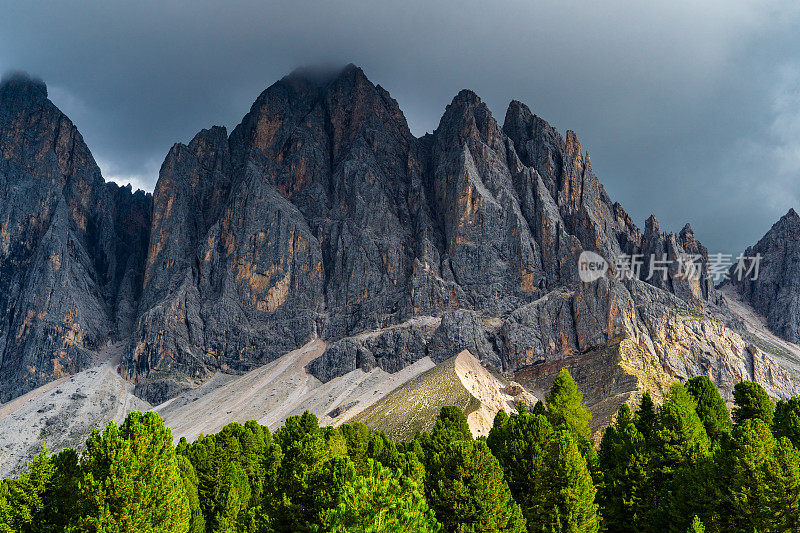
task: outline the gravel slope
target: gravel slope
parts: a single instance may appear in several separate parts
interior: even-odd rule
[[[39,452],[44,444],[51,450],[56,451],[69,447],[80,448],[94,428],[104,426],[108,421],[122,422],[129,412],[135,410],[147,411],[153,406],[132,395],[133,386],[116,373],[122,344],[108,346],[98,354],[97,365],[72,376],[49,383],[0,406],[0,477],[7,477],[17,473],[26,467],[28,461]]]

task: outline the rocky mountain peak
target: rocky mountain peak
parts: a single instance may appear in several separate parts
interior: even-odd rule
[[[737,265],[733,265],[729,273],[729,283],[735,287],[740,296],[767,319],[767,325],[778,335],[791,342],[800,342],[800,215],[792,208],[772,226],[768,232],[753,246],[747,248],[743,254],[746,258],[760,257],[757,278],[753,279],[753,275],[740,276],[736,270]]]
[[[455,146],[460,146],[469,138],[479,138],[483,141],[502,151],[499,146],[503,141],[502,129],[493,117],[487,105],[472,91],[468,89],[462,89],[453,99],[446,109],[435,132],[435,136],[439,143]]]
[[[653,213],[646,219],[645,224],[644,239],[647,240],[661,233],[660,225],[657,219]]]
[[[229,150],[227,129],[223,126],[213,126],[209,129],[203,129],[191,140],[187,148],[191,152],[200,160],[204,161],[210,169],[223,172],[226,171],[229,164]]]
[[[40,79],[30,76],[28,73],[17,71],[4,74],[0,82],[0,106],[4,107],[14,105],[40,103],[46,100],[48,95],[46,84]]]
[[[581,146],[576,133],[572,130],[567,130],[566,135],[566,139],[565,150],[567,154],[575,158],[579,158],[582,157],[582,153]]]
[[[767,233],[760,239],[756,245],[752,247],[752,251],[756,253],[776,249],[784,250],[787,244],[791,242],[800,241],[800,216],[792,207],[790,210],[777,221],[773,225]]]
[[[473,91],[469,89],[461,89],[452,100],[450,105],[458,107],[462,106],[466,108],[475,107],[484,105],[479,96]]]
[[[514,122],[520,121],[523,123],[528,122],[528,117],[533,116],[533,114],[527,105],[518,100],[514,99],[509,104],[506,113],[506,122],[510,125]]]
[[[24,74],[7,75],[0,85],[0,267],[0,401],[14,397],[48,381],[80,370],[93,361],[93,351],[109,340],[129,333],[141,289],[141,276],[152,207],[150,195],[106,184],[92,155],[74,124],[48,99],[45,83]]]
[[[648,282],[674,294],[694,307],[703,307],[710,300],[714,293],[713,282],[708,275],[708,253],[705,247],[695,239],[694,233],[690,225],[686,224],[678,234],[662,231],[656,216],[652,215],[647,219],[640,249],[643,257],[643,275],[647,276]],[[682,262],[690,259],[695,266],[692,270],[691,275],[687,275],[687,271]]]
[[[679,233],[679,240],[681,244],[687,251],[697,249],[700,244],[696,241],[694,232],[692,227],[690,223],[686,223]]]
[[[792,207],[774,226],[770,231],[770,232],[779,230],[784,232],[784,238],[795,239],[800,239],[800,216]]]
[[[194,151],[198,150],[202,146],[212,146],[217,147],[227,143],[228,136],[227,129],[223,126],[212,126],[211,128],[202,130],[195,135],[188,145],[190,150]]]

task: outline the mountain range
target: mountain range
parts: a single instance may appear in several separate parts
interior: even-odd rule
[[[398,398],[424,397],[434,390],[457,390],[466,408],[485,417],[520,398],[539,399],[562,367],[569,369],[583,391],[597,428],[609,422],[621,402],[635,402],[646,389],[659,399],[671,381],[708,374],[729,401],[734,383],[747,379],[758,381],[776,398],[800,393],[800,217],[792,210],[744,255],[763,255],[759,279],[730,279],[717,288],[712,282],[709,255],[688,224],[677,234],[662,231],[652,215],[639,230],[620,204],[608,197],[574,131],[563,135],[519,101],[510,102],[502,126],[476,94],[464,89],[449,103],[434,133],[414,137],[396,100],[351,64],[328,77],[298,70],[265,89],[232,132],[216,125],[169,149],[152,195],[106,182],[75,125],[48,99],[45,83],[23,75],[7,76],[0,85],[0,402],[0,425],[23,421],[39,428],[24,439],[0,441],[0,451],[14,468],[53,434],[85,436],[86,427],[52,431],[71,412],[110,418],[142,406],[188,420],[186,435],[218,426],[220,417],[271,417],[264,405],[284,406],[283,414],[309,407],[333,423],[360,416],[378,426],[397,415]],[[581,282],[578,259],[585,250],[599,254],[611,268],[596,281]],[[641,268],[622,276],[619,257],[642,257]],[[699,276],[687,276],[677,265],[692,256]],[[54,399],[67,383],[75,384],[73,393]],[[111,393],[99,394],[98,374]]]

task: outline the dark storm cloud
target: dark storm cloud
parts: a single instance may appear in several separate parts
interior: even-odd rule
[[[262,89],[298,66],[357,63],[373,81],[386,87],[400,103],[416,135],[435,128],[446,104],[463,87],[475,89],[502,123],[508,101],[519,98],[561,130],[574,129],[592,157],[593,166],[613,198],[620,201],[640,225],[653,212],[665,228],[676,231],[688,220],[711,251],[736,252],[756,239],[791,206],[800,207],[800,17],[792,1],[581,2],[562,0],[550,2],[270,2],[84,2],[79,4],[0,2],[0,70],[23,69],[46,80],[51,98],[77,123],[107,178],[152,189],[161,162],[172,143],[189,141],[195,132],[214,123],[234,127]]]

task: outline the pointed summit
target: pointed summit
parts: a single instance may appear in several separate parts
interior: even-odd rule
[[[651,235],[659,235],[661,231],[660,229],[660,225],[657,219],[653,213],[647,219],[645,223],[645,241]]]
[[[451,105],[457,106],[461,105],[466,106],[479,106],[483,104],[483,103],[479,96],[473,91],[469,89],[463,89],[452,99]]]
[[[488,107],[473,90],[463,89],[453,98],[451,103],[447,106],[436,131],[437,140],[449,146],[461,146],[466,138],[478,136],[489,144],[496,144],[501,141],[502,131],[499,125],[493,117]]]
[[[788,212],[777,221],[759,242],[759,244],[769,237],[773,240],[778,239],[783,240],[787,239],[796,240],[800,240],[800,215],[796,212],[794,208],[790,208]]]

